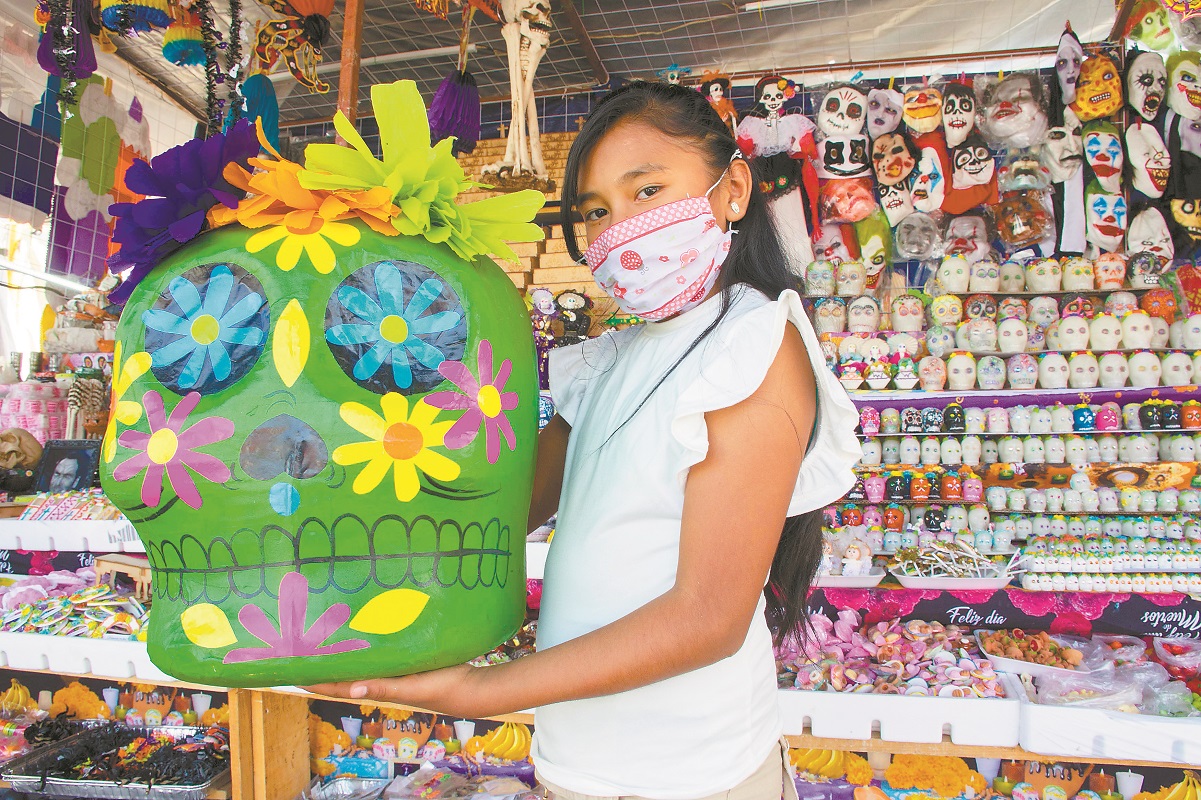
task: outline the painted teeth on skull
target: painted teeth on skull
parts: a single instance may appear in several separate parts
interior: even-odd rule
[[[395,515],[382,516],[371,525],[353,514],[342,514],[330,524],[313,517],[302,522],[294,533],[274,524],[257,531],[243,528],[229,537],[209,537],[207,545],[194,535],[186,534],[177,541],[147,542],[146,552],[156,576],[155,598],[219,604],[235,596],[250,601],[265,594],[274,598],[283,576],[294,571],[305,575],[313,594],[332,589],[342,594],[355,594],[373,585],[381,589],[441,587],[504,587],[509,583],[513,533],[497,519],[463,525],[451,519],[438,523],[424,515],[409,522]],[[240,564],[234,552],[288,552],[293,554],[291,559]]]

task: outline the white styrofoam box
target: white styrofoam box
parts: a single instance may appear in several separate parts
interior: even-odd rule
[[[526,567],[527,579],[543,579],[546,559],[549,551],[549,542],[526,542]]]
[[[1201,718],[1172,718],[1099,709],[1080,708],[1068,705],[1043,705],[1032,702],[1024,691],[1018,691],[1020,710],[1020,745],[1026,750],[1037,754],[1081,758],[1101,758],[1172,763],[1194,766],[1201,764]]]
[[[846,739],[871,739],[874,731],[879,731],[881,741],[940,743],[947,732],[954,744],[1005,747],[1017,746],[1019,739],[1019,703],[1016,697],[996,698],[949,698],[781,689],[779,693],[784,720],[784,734],[802,734],[807,720],[813,736]]]
[[[154,666],[149,659],[145,643],[134,640],[104,639],[93,639],[26,633],[0,632],[0,665],[16,669],[43,670],[73,674],[90,674],[118,679],[136,678],[145,682],[168,681],[174,680]]]
[[[35,520],[4,519],[0,521],[0,549],[20,550],[107,553],[144,553],[145,549],[130,521],[126,520]]]

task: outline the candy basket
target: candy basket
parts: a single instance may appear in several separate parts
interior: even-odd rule
[[[74,780],[52,777],[43,779],[41,770],[55,761],[59,753],[101,728],[91,727],[52,745],[38,749],[5,765],[0,775],[14,791],[51,796],[81,798],[99,798],[113,800],[204,800],[212,787],[228,781],[230,772],[228,766],[201,785],[151,785],[133,782],[127,783],[105,780]],[[138,736],[165,734],[176,740],[204,733],[205,728],[189,726],[159,726],[155,727],[134,727],[130,729]]]

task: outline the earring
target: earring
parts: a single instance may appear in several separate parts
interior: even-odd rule
[[[731,210],[735,213],[740,213],[740,208],[738,202],[731,202],[730,204]]]

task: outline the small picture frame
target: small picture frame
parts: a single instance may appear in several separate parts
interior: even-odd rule
[[[45,444],[35,477],[34,486],[35,491],[52,493],[87,490],[96,484],[97,480],[101,441],[92,439],[50,440]]]

